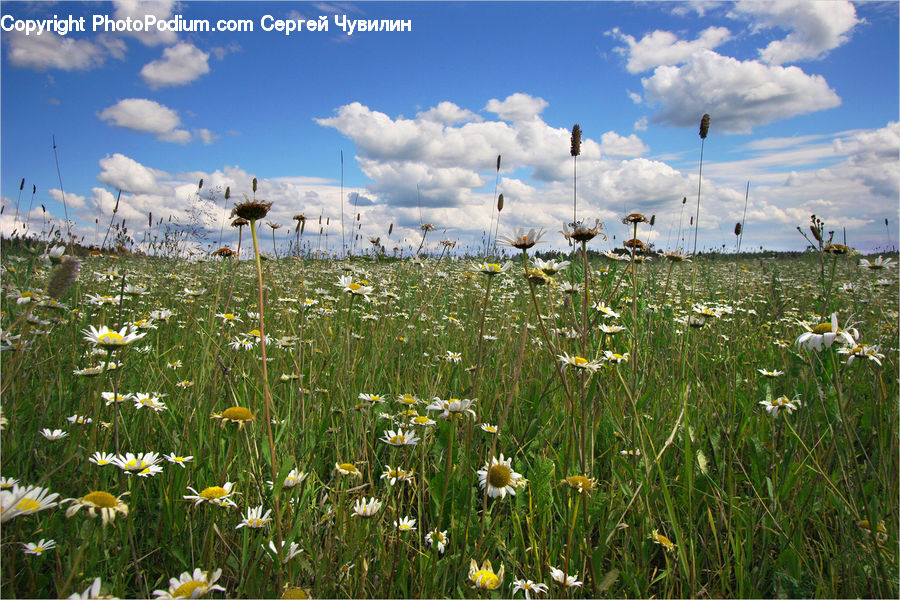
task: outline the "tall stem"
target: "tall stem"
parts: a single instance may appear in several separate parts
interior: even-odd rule
[[[271,392],[268,384],[264,320],[263,282],[256,224],[256,219],[251,219],[250,224],[258,278],[258,301],[260,342],[264,399],[264,414],[266,423],[270,462],[273,482],[277,480],[277,473],[275,449],[271,420],[271,408],[272,401]],[[276,494],[274,498],[275,512],[278,590],[282,588],[282,572],[281,568],[282,544],[281,517],[279,499]]]

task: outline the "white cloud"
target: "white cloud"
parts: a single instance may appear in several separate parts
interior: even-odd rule
[[[503,120],[516,122],[536,118],[548,104],[543,98],[535,97],[522,93],[514,93],[503,100],[493,99],[489,100],[484,110],[495,113]]]
[[[189,83],[209,72],[208,60],[209,54],[186,42],[180,42],[174,46],[164,49],[162,58],[148,63],[141,69],[140,74],[146,83],[153,89],[168,86],[175,86]]]
[[[602,134],[600,147],[602,152],[606,155],[615,158],[637,157],[647,152],[648,148],[636,134],[631,134],[625,138],[613,131],[609,131]]]
[[[69,37],[63,37],[51,32],[46,32],[41,35],[27,35],[17,31],[3,34],[4,40],[8,46],[7,57],[12,66],[28,68],[40,71],[49,69],[74,70],[88,70],[103,65],[105,57],[105,52],[103,47],[86,39],[76,39]]]
[[[482,121],[482,117],[471,111],[462,109],[457,105],[448,101],[444,101],[426,111],[417,113],[417,118],[424,120],[440,123],[451,124],[475,121]]]
[[[800,68],[765,65],[756,61],[739,61],[704,49],[683,66],[658,66],[652,76],[642,79],[648,103],[660,106],[653,120],[681,126],[697,125],[702,115],[708,112],[712,118],[711,130],[726,133],[749,133],[755,126],[799,115],[835,107],[840,104],[840,99],[821,76],[805,74]]]
[[[99,164],[102,170],[96,179],[112,188],[119,189],[126,193],[142,194],[159,193],[165,191],[160,180],[168,176],[165,172],[146,167],[134,160],[119,153],[100,159]]]
[[[646,131],[648,126],[648,120],[646,116],[643,116],[635,122],[633,126],[636,131]]]
[[[831,50],[847,42],[851,36],[853,28],[859,23],[854,5],[848,1],[810,2],[806,0],[751,1],[743,0],[736,5],[729,16],[753,20],[756,29],[779,28],[790,32],[784,39],[773,41],[759,51],[762,61],[773,64],[781,64],[806,59],[820,59]]]
[[[204,145],[210,145],[216,141],[220,136],[216,134],[210,130],[205,128],[203,128],[194,130],[194,134],[200,138]]]
[[[626,47],[617,47],[615,51],[627,57],[626,69],[632,73],[639,73],[661,65],[673,65],[685,63],[700,50],[715,48],[730,39],[730,33],[728,29],[723,27],[709,27],[701,32],[699,37],[694,41],[679,40],[672,32],[657,30],[646,35],[637,42],[633,36],[622,33],[618,28],[611,30],[608,34],[626,43]]]
[[[130,18],[143,21],[146,15],[153,15],[159,20],[164,20],[172,17],[175,0],[114,0],[115,11],[112,18],[124,20]],[[123,35],[129,35],[138,39],[147,46],[153,46],[161,44],[166,45],[174,44],[177,40],[177,34],[172,31],[161,31],[154,27],[150,30],[129,32]]]
[[[146,132],[155,134],[159,140],[184,144],[190,141],[192,135],[186,130],[178,128],[181,123],[177,112],[154,101],[137,98],[130,98],[119,101],[116,105],[108,107],[98,114],[99,118],[111,125],[128,129],[139,132]]]

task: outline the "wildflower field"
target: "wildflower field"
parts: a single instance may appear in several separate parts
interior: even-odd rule
[[[71,258],[42,245],[7,247],[2,258],[2,597],[550,597],[896,597],[898,589],[898,274],[895,260],[859,258],[833,245],[790,257],[645,255],[634,243],[626,254],[584,254],[597,230],[581,225],[569,234],[574,250],[537,259],[541,231],[521,232],[505,239],[512,260],[366,256],[331,261],[292,256],[262,261],[210,256],[202,260],[148,256]],[[637,241],[649,225],[630,214]]]

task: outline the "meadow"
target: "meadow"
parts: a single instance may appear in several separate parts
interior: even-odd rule
[[[898,272],[894,260],[862,263],[849,249],[823,246],[792,257],[645,255],[639,249],[587,259],[591,227],[583,226],[572,251],[536,260],[541,232],[519,232],[506,240],[510,260],[440,256],[396,259],[376,253],[339,260],[289,256],[257,262],[226,257],[80,256],[80,271],[71,259],[45,245],[6,249],[2,258],[2,597],[78,597],[896,597],[898,592]],[[649,225],[630,214],[638,240]]]

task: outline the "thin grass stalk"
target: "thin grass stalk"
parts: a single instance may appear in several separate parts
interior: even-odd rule
[[[256,223],[256,219],[251,219],[250,224],[257,270],[260,343],[264,399],[264,411],[269,449],[269,455],[273,482],[277,481],[277,474],[275,447],[271,421],[271,412],[272,398],[268,382],[264,322],[264,305],[262,272]],[[275,507],[276,552],[276,570],[279,590],[282,586],[282,576],[281,559],[283,550],[282,541],[281,515],[279,499],[276,495],[273,499]]]

